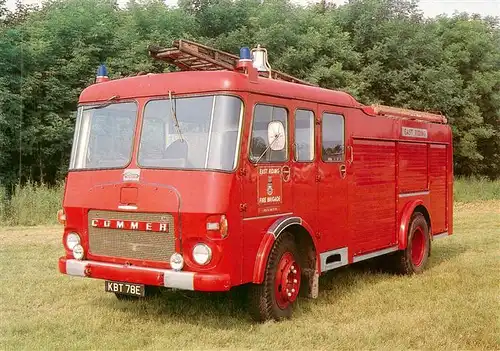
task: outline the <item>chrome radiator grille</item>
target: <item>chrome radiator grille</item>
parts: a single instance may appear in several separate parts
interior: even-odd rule
[[[172,215],[163,213],[138,213],[92,210],[88,214],[89,250],[92,255],[159,261],[169,261],[170,257],[175,251],[174,222]],[[92,220],[97,218],[109,220],[136,221],[155,222],[168,223],[168,232],[160,232],[92,227]]]

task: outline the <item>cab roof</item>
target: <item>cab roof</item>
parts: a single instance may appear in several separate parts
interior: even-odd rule
[[[102,102],[114,97],[122,100],[139,98],[168,96],[170,91],[176,95],[225,92],[247,92],[327,104],[349,107],[363,107],[352,96],[344,92],[303,85],[284,81],[260,77],[255,80],[251,81],[247,75],[238,72],[226,71],[182,71],[178,72],[155,74],[150,74],[118,79],[92,85],[83,90],[80,96],[79,103],[85,103]]]

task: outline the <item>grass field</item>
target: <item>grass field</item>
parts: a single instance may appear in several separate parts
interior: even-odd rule
[[[455,235],[434,241],[428,269],[422,275],[405,277],[369,271],[370,265],[358,265],[332,272],[320,278],[320,297],[316,300],[300,300],[292,320],[276,323],[254,324],[248,317],[244,302],[235,294],[206,294],[168,291],[154,300],[135,302],[117,301],[113,294],[105,293],[102,281],[68,277],[57,273],[57,259],[63,253],[60,241],[60,227],[4,227],[0,229],[0,274],[1,278],[0,335],[0,349],[211,349],[215,348],[294,349],[500,349],[500,200],[455,205]]]

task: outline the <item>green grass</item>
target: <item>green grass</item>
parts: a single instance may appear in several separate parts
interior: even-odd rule
[[[471,202],[481,200],[500,200],[500,179],[492,181],[485,178],[471,178],[457,177],[454,182],[454,200],[457,202]]]
[[[499,289],[500,253],[500,200],[455,205],[455,233],[451,237],[434,241],[428,268],[423,274],[414,276],[398,276],[370,271],[370,265],[358,265],[334,271],[320,278],[320,294],[317,300],[299,299],[293,320],[255,324],[249,319],[245,304],[235,293],[221,294],[188,293],[181,291],[169,291],[154,300],[135,302],[118,301],[112,294],[105,293],[103,281],[68,277],[57,272],[57,259],[63,252],[60,240],[62,227],[0,227],[0,271],[1,281],[0,330],[0,349],[212,349],[216,348],[235,349],[388,349],[392,350],[413,349],[500,349],[500,312]]]

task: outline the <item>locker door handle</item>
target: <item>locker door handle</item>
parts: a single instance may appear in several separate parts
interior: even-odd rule
[[[354,155],[354,151],[353,146],[347,146],[347,150],[349,151],[349,158],[348,163],[351,164],[353,163]]]
[[[343,164],[339,166],[340,176],[343,180],[346,176],[346,166],[347,165]]]

